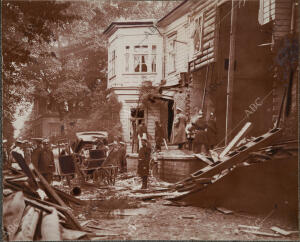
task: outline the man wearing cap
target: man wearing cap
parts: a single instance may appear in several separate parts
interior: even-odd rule
[[[151,155],[151,148],[149,147],[148,146],[146,134],[145,133],[142,137],[142,146],[139,151],[138,154],[138,172],[137,170],[138,175],[142,178],[142,185],[141,189],[147,189],[148,181],[149,170]]]
[[[177,113],[174,122],[174,136],[173,143],[178,145],[178,148],[181,149],[186,141],[187,141],[186,136],[185,130],[186,124],[186,119],[182,112],[184,111],[181,108],[177,107],[176,110]]]
[[[208,154],[208,143],[206,130],[207,128],[207,123],[203,115],[203,114],[202,110],[200,110],[197,117],[195,121],[192,122],[192,124],[195,128],[196,132],[195,131],[195,136],[193,146],[193,150],[195,153],[199,153],[203,152],[206,154]]]

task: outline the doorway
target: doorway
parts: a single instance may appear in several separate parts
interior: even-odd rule
[[[174,108],[173,110],[174,105],[174,101],[172,100],[168,100],[168,124],[167,131],[169,143],[171,141],[171,137],[173,124],[174,116]]]

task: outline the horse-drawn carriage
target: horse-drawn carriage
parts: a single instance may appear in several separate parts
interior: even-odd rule
[[[107,132],[101,131],[90,131],[86,132],[80,132],[76,133],[76,141],[71,145],[67,145],[68,148],[63,150],[59,150],[59,154],[58,158],[60,169],[61,176],[66,176],[69,185],[71,178],[77,177],[82,182],[86,182],[91,179],[95,183],[114,184],[117,174],[118,170],[118,166],[113,165],[109,160],[110,153],[107,147],[107,140],[108,136]],[[59,143],[57,147],[62,147]]]

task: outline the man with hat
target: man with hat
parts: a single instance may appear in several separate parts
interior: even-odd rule
[[[151,155],[151,149],[152,148],[148,147],[147,137],[145,133],[144,133],[142,137],[142,146],[139,151],[138,154],[138,172],[137,170],[138,175],[142,178],[142,185],[141,189],[147,189],[148,181],[149,170]]]
[[[174,136],[173,143],[178,145],[178,148],[181,149],[186,142],[187,141],[186,136],[185,130],[186,124],[186,119],[184,115],[183,116],[183,111],[181,108],[177,107],[176,110],[177,113],[174,122]]]
[[[203,115],[203,114],[202,110],[200,110],[197,117],[195,121],[192,122],[192,124],[195,128],[196,132],[195,131],[195,136],[193,146],[193,150],[195,153],[199,153],[203,152],[203,148],[205,154],[208,154],[208,142],[206,130],[207,128],[207,123]]]

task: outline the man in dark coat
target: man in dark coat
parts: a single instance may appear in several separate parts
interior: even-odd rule
[[[204,152],[207,156],[208,152],[208,142],[206,130],[207,128],[207,123],[203,115],[203,113],[201,109],[196,119],[192,124],[195,128],[195,137],[193,143],[193,149],[194,153],[202,153],[204,148]]]
[[[31,156],[31,161],[35,168],[38,169],[38,166],[42,151],[42,145],[41,141],[37,141],[36,148],[32,151]]]
[[[52,181],[54,170],[55,172],[54,156],[51,148],[49,142],[45,141],[44,146],[41,152],[41,156],[38,163],[38,169],[39,171],[44,177],[47,181],[49,183],[53,182]]]
[[[161,145],[163,141],[163,140],[165,137],[164,133],[165,133],[163,128],[160,122],[158,121],[156,121],[155,124],[155,141],[156,145],[155,147],[157,151],[161,151]]]
[[[142,138],[145,133],[147,135],[147,139],[148,137],[147,126],[146,126],[144,121],[142,121],[142,122],[138,127],[137,132],[139,144],[138,147],[139,150],[142,146]]]
[[[175,117],[174,124],[173,133],[174,131],[173,144],[179,145],[178,146],[178,148],[182,150],[183,146],[186,142],[187,141],[185,132],[186,122],[186,118],[184,114],[182,113],[183,111],[181,108],[177,107],[176,110],[177,113]]]
[[[140,189],[147,189],[148,180],[149,170],[151,155],[151,148],[147,146],[147,140],[146,135],[143,135],[142,140],[142,146],[139,151],[138,156],[138,174],[142,179],[142,188]]]

